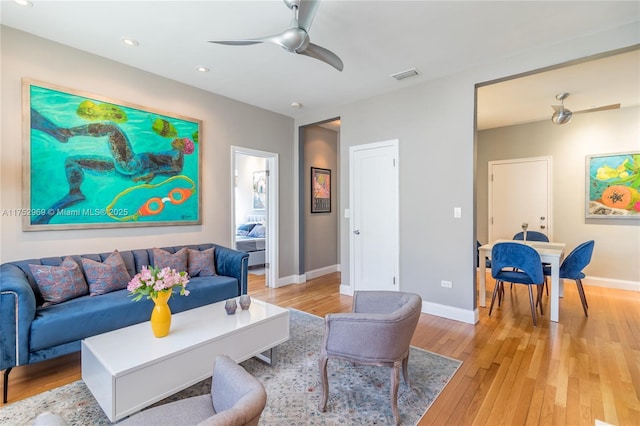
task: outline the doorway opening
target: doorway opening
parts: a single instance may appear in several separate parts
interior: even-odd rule
[[[298,283],[326,274],[340,271],[340,196],[339,192],[340,170],[340,119],[336,117],[331,119],[299,127],[299,173],[298,177],[299,185],[298,193],[299,197],[299,236]],[[312,184],[315,176],[322,176],[323,187],[326,191],[323,208],[311,210],[314,202]],[[322,169],[321,175],[313,175],[312,170]]]
[[[278,162],[278,154],[234,146],[231,153],[232,187],[232,235],[233,247],[237,250],[249,253],[249,274],[264,275],[266,287],[277,287],[278,267]]]

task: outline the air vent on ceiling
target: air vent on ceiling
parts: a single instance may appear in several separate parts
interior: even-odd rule
[[[396,73],[390,76],[399,81],[407,78],[419,75],[420,73],[417,69],[413,68],[407,70]]]

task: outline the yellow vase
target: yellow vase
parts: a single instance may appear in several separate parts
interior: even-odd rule
[[[171,311],[168,302],[172,292],[169,290],[158,292],[158,297],[153,297],[152,299],[155,305],[152,312],[150,322],[155,337],[159,338],[167,336],[169,333],[171,322]]]

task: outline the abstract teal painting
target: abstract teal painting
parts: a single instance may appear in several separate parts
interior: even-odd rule
[[[201,184],[200,180],[201,160],[201,120],[160,112],[152,109],[26,79],[23,82],[23,104],[25,129],[24,182],[24,201],[28,206],[23,215],[23,228],[30,231],[87,228],[190,225],[201,224]]]
[[[640,219],[640,152],[629,152],[613,154],[587,156],[586,163],[587,176],[586,207],[586,218],[615,218]]]

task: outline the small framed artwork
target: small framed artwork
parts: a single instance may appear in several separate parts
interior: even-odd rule
[[[201,120],[58,86],[32,80],[23,79],[23,159],[23,202],[25,206],[23,218],[23,231],[189,225],[201,225]]]
[[[253,210],[265,210],[266,206],[266,171],[257,171],[253,173]]]
[[[586,218],[607,218],[640,219],[640,151],[633,152],[586,156]]]
[[[331,212],[331,170],[319,168],[311,167],[311,213],[327,213]]]

